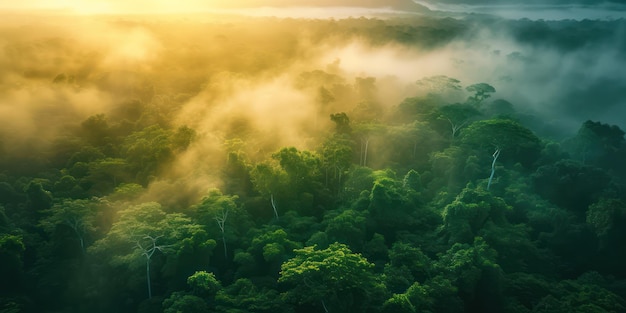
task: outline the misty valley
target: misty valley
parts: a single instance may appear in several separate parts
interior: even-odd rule
[[[0,312],[185,312],[445,312],[551,313],[626,312],[626,79],[626,19],[544,20],[510,19],[484,14],[379,11],[366,16],[298,18],[225,14],[72,14],[34,11],[21,13],[0,13]]]

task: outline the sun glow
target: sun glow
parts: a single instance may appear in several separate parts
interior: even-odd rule
[[[252,1],[243,0],[237,1],[215,0],[204,1],[200,0],[183,0],[179,1],[163,0],[86,0],[79,1],[64,0],[25,0],[17,2],[12,2],[0,3],[0,10],[57,10],[80,14],[154,14],[177,13],[187,13],[202,12],[214,9],[240,7],[256,4]]]

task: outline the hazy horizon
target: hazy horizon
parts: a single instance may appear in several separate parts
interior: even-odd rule
[[[369,17],[399,14],[423,14],[430,10],[435,14],[486,14],[511,19],[551,20],[616,19],[626,18],[626,4],[619,2],[605,2],[594,4],[582,2],[560,2],[562,1],[520,3],[515,1],[481,2],[452,1],[436,2],[426,0],[364,1],[345,0],[341,1],[309,0],[292,1],[272,0],[207,1],[191,0],[178,1],[174,4],[167,1],[145,1],[141,0],[125,1],[116,0],[110,1],[98,0],[76,1],[66,1],[26,0],[18,2],[7,2],[0,5],[0,12],[23,13],[27,12],[88,15],[109,14],[189,14],[194,13],[229,14],[249,16],[273,16],[283,18],[326,18]]]

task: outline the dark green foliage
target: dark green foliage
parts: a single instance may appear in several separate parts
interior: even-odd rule
[[[209,305],[207,304],[205,300],[197,296],[188,294],[174,293],[167,299],[163,300],[164,313],[177,313],[181,312],[190,313],[199,313],[208,312],[210,309]]]
[[[625,132],[617,126],[605,124],[588,120],[582,124],[576,135],[572,138],[565,141],[564,146],[571,154],[573,158],[584,164],[598,167],[616,172],[623,178],[626,173],[626,166],[624,166],[622,161],[626,153],[626,141],[624,137]]]
[[[276,290],[265,287],[259,287],[254,284],[248,279],[239,279],[216,294],[216,304],[218,312],[239,313],[247,312],[264,313],[284,312],[286,313],[293,312],[283,301],[280,294]]]
[[[0,294],[9,294],[17,290],[21,287],[23,276],[23,254],[26,249],[21,236],[0,233],[0,264],[3,264],[0,268],[0,276],[4,278],[0,284]]]
[[[505,214],[511,209],[501,198],[495,197],[481,187],[474,187],[469,185],[457,196],[455,200],[444,208],[442,214],[444,224],[443,228],[446,237],[449,243],[471,243],[481,230],[490,223],[499,226],[506,224]]]
[[[572,160],[561,160],[553,164],[539,167],[532,177],[535,186],[536,192],[552,202],[583,217],[585,212],[590,205],[605,194],[611,194],[611,178],[609,174],[597,167],[587,166]]]
[[[336,133],[339,134],[347,134],[347,135],[351,134],[352,130],[350,124],[350,120],[346,113],[342,112],[341,113],[337,113],[333,114],[330,115],[330,119],[335,123],[336,127]]]
[[[27,205],[30,210],[35,211],[39,211],[49,209],[52,205],[53,201],[53,197],[50,191],[44,189],[42,182],[35,180],[31,180],[24,188],[24,192],[27,197]]]
[[[467,91],[474,94],[468,98],[468,102],[476,106],[478,106],[486,99],[490,97],[492,93],[496,92],[494,87],[486,83],[480,83],[474,84],[466,87]]]
[[[399,293],[405,291],[414,281],[423,282],[431,278],[433,269],[432,261],[419,249],[404,243],[396,242],[389,251],[389,263],[386,264],[384,269],[385,277],[385,282],[389,291],[395,293]]]
[[[437,265],[438,269],[442,271],[446,277],[452,280],[458,289],[459,297],[464,301],[466,310],[470,311],[493,312],[498,312],[502,311],[503,301],[503,280],[502,271],[497,262],[497,252],[490,247],[482,238],[476,237],[472,244],[455,244],[447,251],[441,255]]]
[[[579,279],[574,281],[570,280],[566,280],[559,283],[555,288],[551,288],[550,294],[541,299],[534,307],[532,312],[552,313],[569,312],[621,312],[625,310],[625,300],[612,292],[593,283],[588,283]]]
[[[364,243],[366,235],[366,223],[368,214],[367,211],[357,211],[349,209],[341,212],[330,211],[325,217],[325,222],[327,226],[324,232],[327,236],[330,242],[339,242],[352,247],[362,247]]]
[[[589,207],[586,214],[586,221],[596,235],[598,242],[598,249],[596,256],[596,270],[603,273],[612,273],[620,275],[626,274],[626,272],[620,262],[626,255],[626,251],[620,247],[626,247],[626,205],[621,199],[607,199],[603,198]]]
[[[206,312],[215,307],[215,296],[222,288],[221,284],[215,277],[213,273],[208,273],[204,271],[196,272],[187,279],[188,292],[173,292],[167,299],[163,300],[164,313],[171,313],[184,312],[197,313]]]
[[[384,141],[378,143],[380,148],[375,151],[379,156],[385,156],[385,159],[396,168],[406,171],[410,169],[425,170],[428,166],[428,152],[433,151],[444,147],[446,143],[443,137],[448,137],[447,133],[443,136],[433,129],[425,122],[413,121],[415,122],[400,125],[392,127],[388,127]]]

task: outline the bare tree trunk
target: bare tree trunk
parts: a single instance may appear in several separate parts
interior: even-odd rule
[[[494,152],[493,157],[492,165],[491,170],[491,174],[488,183],[487,190],[489,190],[495,173],[495,165],[498,157],[499,157],[501,151],[499,148]]]
[[[458,131],[468,123],[468,121],[465,121],[460,124],[456,124],[451,121],[453,120],[447,119],[449,122],[451,126],[452,133],[452,137],[453,139],[456,138],[456,135]]]
[[[144,239],[150,239],[152,242],[152,246],[148,249],[144,248],[142,244],[138,240],[135,245],[141,250],[146,258],[146,275],[148,291],[148,298],[151,299],[152,297],[151,283],[150,274],[150,266],[151,258],[156,251],[157,250],[161,250],[162,247],[156,245],[156,242],[161,236],[154,237],[150,236],[145,236]]]
[[[225,258],[228,258],[227,253],[227,247],[225,239],[225,235],[223,234],[222,238],[223,244],[224,254]]]
[[[328,187],[329,181],[329,169],[327,166],[325,169],[325,187]]]
[[[151,299],[152,297],[151,285],[150,274],[150,261],[151,259],[147,257],[146,264],[147,283],[148,291],[148,298]]]
[[[367,159],[369,143],[369,139],[368,137],[365,141],[365,149],[363,159],[363,166],[367,166]]]
[[[363,154],[364,148],[364,141],[365,140],[361,139],[360,152],[360,160],[359,165],[362,166],[363,166],[363,158],[364,152]]]
[[[84,241],[84,237],[83,236],[79,230],[79,222],[78,220],[74,220],[72,224],[68,221],[65,222],[72,228],[72,229],[76,235],[79,241],[81,249],[82,254],[85,255],[86,253]]]
[[[280,219],[279,218],[277,210],[273,196],[273,194],[271,194],[271,203],[275,216],[276,220]]]
[[[222,238],[224,250],[224,255],[226,259],[227,257],[227,248],[225,238],[225,223],[227,219],[228,214],[228,210],[223,210],[221,216],[216,216],[215,218],[220,229],[222,234]]]

